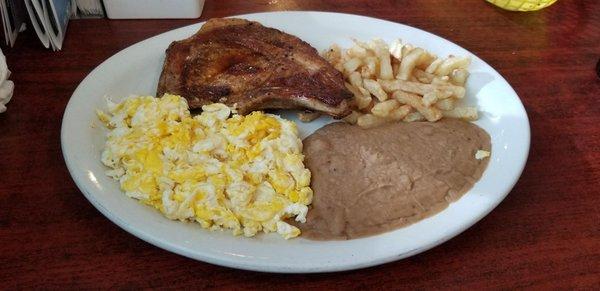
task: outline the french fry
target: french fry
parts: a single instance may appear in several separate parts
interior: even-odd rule
[[[356,87],[358,88],[362,88],[363,86],[363,80],[360,73],[356,72],[353,72],[348,75],[348,79],[350,83],[351,84]]]
[[[403,47],[402,43],[400,39],[395,39],[390,46],[389,52],[395,59],[400,60],[402,59],[402,47]]]
[[[426,52],[420,48],[416,48],[412,50],[406,55],[404,54],[400,65],[399,72],[396,78],[402,80],[408,80],[411,74],[422,54]]]
[[[328,62],[335,65],[335,64],[340,62],[342,57],[341,52],[341,48],[336,44],[332,44],[325,52],[324,50],[323,56]]]
[[[437,57],[433,55],[426,51],[420,56],[421,57],[417,60],[417,64],[416,67],[423,70],[427,68],[431,63],[437,59]]]
[[[447,91],[451,91],[453,97],[459,98],[463,98],[465,94],[465,89],[462,87],[456,86],[449,84],[439,85],[427,84],[423,84],[418,82],[414,82],[401,80],[378,80],[382,88],[387,92],[391,92],[395,91],[400,90],[421,95],[425,95],[425,94],[434,90]]]
[[[448,75],[455,69],[463,68],[467,68],[470,63],[470,58],[468,57],[459,57],[451,56],[442,62],[437,68],[434,74],[438,75],[439,76],[444,76]]]
[[[435,76],[435,75],[428,73],[420,69],[415,69],[413,72],[414,75],[419,82],[423,83],[430,84]]]
[[[433,90],[423,95],[423,96],[422,100],[424,105],[428,107],[442,99],[444,99],[448,98],[452,95],[452,91],[447,91]]]
[[[413,93],[422,95],[429,91],[431,91],[431,87],[427,84],[423,84],[415,82],[406,81],[400,80],[378,80],[381,86],[386,92],[390,93],[395,91],[400,90]]]
[[[398,121],[410,122],[427,120],[433,122],[445,117],[472,120],[477,119],[478,113],[475,107],[457,107],[458,99],[464,98],[466,91],[464,86],[469,74],[467,70],[471,58],[451,56],[442,59],[420,48],[407,44],[403,44],[398,38],[389,45],[379,38],[366,42],[353,39],[354,45],[344,51],[334,45],[322,55],[343,74],[346,81],[345,86],[354,96],[351,102],[352,113],[343,119],[347,122],[354,123],[365,128],[376,126],[385,122]]]
[[[370,48],[368,44],[367,43],[353,38],[352,40],[354,43],[354,45],[359,47],[363,48],[368,51],[369,49],[370,51]]]
[[[407,116],[403,118],[403,121],[406,122],[425,121],[426,120],[424,116],[419,112],[418,111],[416,112],[412,112],[408,114],[407,115]]]
[[[347,52],[348,56],[352,58],[357,58],[362,59],[368,56],[368,53],[366,49],[360,46],[356,45],[355,45],[348,49]]]
[[[462,68],[458,69],[453,70],[450,76],[450,82],[455,85],[460,86],[464,86],[469,75],[469,73],[466,69]]]
[[[361,105],[360,109],[362,109],[368,111],[369,111],[372,106],[372,105],[374,102],[373,97],[372,99],[371,93],[367,90],[361,87],[359,90],[364,97],[363,104],[365,105]]]
[[[394,78],[391,64],[391,60],[389,52],[389,48],[387,44],[383,40],[379,39],[375,39],[369,43],[369,46],[376,56],[379,62],[379,69],[377,77],[381,79],[392,79]]]
[[[432,80],[431,84],[434,85],[439,85],[444,86],[449,84],[449,80],[450,80],[448,76],[435,76]]]
[[[366,57],[363,61],[365,65],[361,67],[361,76],[364,78],[371,78],[375,77],[377,70],[378,59],[377,58],[373,56],[368,56],[370,57]]]
[[[383,90],[381,86],[377,81],[369,79],[364,79],[363,82],[364,88],[370,92],[372,94],[380,101],[384,101],[388,99],[388,97],[387,93]]]
[[[423,115],[428,121],[436,121],[442,118],[442,112],[438,109],[434,107],[428,107],[424,105],[420,96],[414,94],[408,93],[401,91],[395,91],[392,96],[401,103],[410,105]]]
[[[381,55],[379,58],[380,63],[379,64],[379,74],[378,78],[392,80],[390,79],[394,79],[393,70],[391,63],[391,59],[389,54],[386,51],[385,55]]]
[[[400,64],[397,60],[393,59],[392,62],[392,72],[394,76],[398,74],[399,70]]]
[[[448,86],[443,86],[440,88],[439,89],[443,91],[450,91],[452,92],[452,96],[460,99],[465,97],[466,91],[466,90],[464,87],[451,85],[451,84],[446,85]]]
[[[456,101],[456,99],[452,98],[445,98],[447,99],[438,100],[440,101],[436,102],[434,106],[439,109],[442,110],[450,110],[454,109]]]
[[[385,101],[377,103],[371,109],[371,113],[376,116],[381,117],[388,117],[392,111],[399,107],[400,107],[400,103],[396,100],[394,99],[390,99]]]
[[[469,121],[473,121],[478,119],[478,112],[476,107],[455,107],[454,109],[446,111],[442,111],[442,113],[444,117],[461,119]]]
[[[375,53],[377,55],[384,54],[388,54],[389,56],[389,47],[385,41],[384,41],[380,38],[376,38],[374,39],[373,39],[367,43],[369,49]]]
[[[396,121],[402,120],[403,119],[412,111],[412,107],[409,105],[403,105],[391,111],[387,117],[391,120]]]
[[[347,82],[344,82],[345,87],[356,97],[356,95],[361,95],[361,94],[358,88],[355,86]]]
[[[386,122],[385,118],[378,117],[372,114],[366,114],[359,116],[357,119],[357,123],[360,127],[365,128],[369,128],[377,126],[382,124]]]
[[[401,53],[402,57],[406,56],[409,52],[413,50],[414,48],[413,46],[409,44],[406,44],[402,46]]]
[[[349,74],[357,70],[362,63],[361,59],[355,57],[353,58],[352,58],[343,63],[344,72],[347,74]]]
[[[372,100],[372,98],[367,90],[363,88],[358,88],[349,83],[345,82],[345,85],[348,90],[353,93],[354,97],[354,100],[355,104],[358,109],[363,109],[367,107],[371,104]]]
[[[358,120],[358,118],[362,115],[360,112],[356,111],[352,111],[351,113],[342,119],[344,121],[351,124],[356,124]]]
[[[432,74],[436,71],[439,66],[439,65],[444,61],[439,58],[435,60],[425,69],[425,72]]]

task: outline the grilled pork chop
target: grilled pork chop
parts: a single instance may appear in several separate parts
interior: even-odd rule
[[[307,43],[296,37],[272,28],[264,27],[260,23],[239,19],[229,18],[227,19],[211,19],[194,35],[187,39],[173,42],[166,51],[166,57],[157,90],[158,97],[165,93],[181,95],[187,99],[190,108],[198,108],[203,105],[218,102],[237,106],[238,113],[245,114],[255,110],[270,109],[310,109],[340,118],[350,113],[348,103],[352,95],[344,86],[343,76],[325,60]]]

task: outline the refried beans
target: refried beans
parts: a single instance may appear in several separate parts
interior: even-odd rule
[[[393,230],[415,222],[441,211],[468,191],[482,175],[488,163],[488,158],[481,160],[474,158],[477,150],[491,151],[490,137],[485,131],[474,124],[458,120],[447,119],[437,122],[389,123],[376,128],[366,129],[340,122],[327,125],[304,140],[305,163],[312,173],[313,202],[308,214],[306,223],[298,224],[305,238],[320,240],[343,240],[373,235]]]

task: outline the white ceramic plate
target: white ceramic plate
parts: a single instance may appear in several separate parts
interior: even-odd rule
[[[380,264],[411,256],[438,245],[460,233],[482,218],[501,202],[517,181],[524,167],[529,150],[530,134],[528,119],[523,106],[514,90],[494,69],[473,54],[451,42],[427,32],[400,24],[356,15],[316,12],[277,12],[243,15],[239,17],[258,21],[267,26],[274,27],[302,38],[320,51],[334,43],[349,46],[352,38],[368,40],[379,36],[388,42],[399,38],[443,56],[450,54],[472,57],[471,74],[467,84],[467,103],[476,104],[482,115],[476,123],[492,136],[492,156],[488,167],[480,181],[462,198],[440,213],[408,227],[376,236],[346,241],[317,242],[299,238],[286,241],[274,234],[258,236],[254,238],[234,237],[228,232],[210,232],[193,223],[170,221],[153,209],[126,197],[120,190],[117,183],[104,174],[105,168],[100,162],[100,155],[105,139],[105,132],[96,117],[95,110],[107,108],[103,96],[107,95],[116,100],[131,94],[154,94],[164,58],[164,51],[172,41],[186,38],[198,30],[201,23],[174,30],[140,42],[114,55],[91,72],[81,83],[71,97],[63,118],[61,142],[65,161],[74,180],[87,199],[108,218],[130,233],[158,247],[195,259],[215,264],[243,269],[273,272],[318,272],[348,270]],[[298,123],[303,138],[329,121],[325,117],[309,124]]]

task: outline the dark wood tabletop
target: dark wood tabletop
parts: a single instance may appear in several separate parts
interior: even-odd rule
[[[359,288],[414,289],[454,288],[458,289],[567,288],[600,289],[600,79],[595,71],[600,55],[600,1],[560,0],[552,6],[537,12],[523,13],[504,11],[481,0],[462,1],[362,1],[352,0],[330,1],[261,0],[247,1],[208,1],[200,19],[176,20],[72,20],[69,24],[63,51],[55,52],[44,49],[31,28],[19,35],[14,49],[3,47],[15,86],[14,97],[5,113],[0,114],[0,283],[0,289],[31,288],[202,288],[300,288],[355,289]],[[209,18],[275,10],[312,10],[341,12],[371,16],[417,27],[451,40],[476,54],[500,72],[519,94],[530,118],[532,135],[529,159],[520,180],[504,201],[485,218],[457,237],[427,252],[399,261],[365,269],[338,273],[299,275],[270,274],[237,270],[192,260],[157,248],[129,234],[108,220],[89,203],[74,184],[65,166],[60,147],[61,119],[68,100],[79,83],[91,70],[116,52],[148,37]]]

